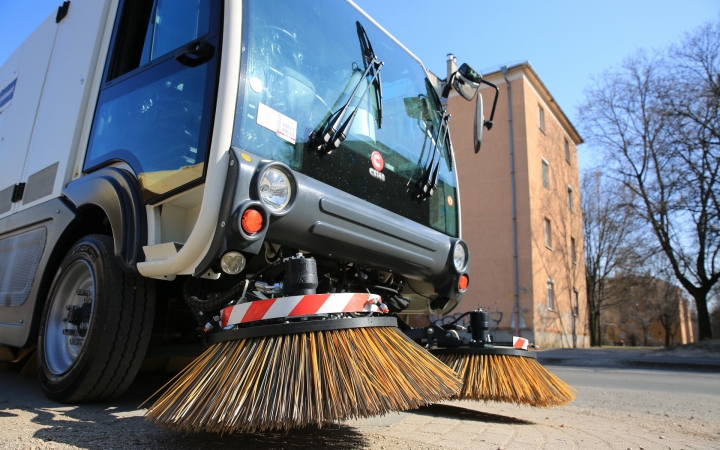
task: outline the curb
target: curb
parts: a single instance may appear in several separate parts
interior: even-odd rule
[[[636,359],[629,360],[623,359],[595,358],[573,358],[551,357],[542,357],[538,354],[538,362],[544,365],[556,365],[586,367],[624,367],[647,368],[681,369],[692,370],[699,370],[716,372],[720,372],[720,362],[698,361],[667,360],[663,361]]]

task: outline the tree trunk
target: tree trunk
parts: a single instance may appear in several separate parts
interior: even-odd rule
[[[699,332],[698,340],[708,340],[713,338],[713,336],[709,313],[707,305],[707,294],[704,292],[698,292],[693,296],[697,307]]]
[[[590,333],[590,346],[602,346],[602,336],[600,320],[601,319],[600,310],[592,310],[590,313],[590,319],[589,323]]]

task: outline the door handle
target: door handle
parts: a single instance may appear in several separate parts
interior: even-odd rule
[[[190,67],[196,67],[209,61],[213,57],[215,48],[213,45],[208,42],[200,40],[196,40],[185,45],[185,46],[178,48],[175,54],[175,59],[181,64]]]

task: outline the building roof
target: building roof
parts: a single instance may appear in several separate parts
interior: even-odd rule
[[[537,91],[543,98],[553,111],[555,115],[564,127],[576,145],[584,143],[584,141],[572,123],[552,95],[537,73],[528,61],[524,61],[507,67],[508,74],[514,71],[521,70],[525,73],[529,81],[533,84]],[[499,70],[482,74],[483,78],[499,77],[503,76],[501,68]]]

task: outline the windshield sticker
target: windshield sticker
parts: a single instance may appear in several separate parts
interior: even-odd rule
[[[257,124],[270,130],[275,132],[279,137],[293,144],[296,142],[297,122],[262,103],[258,104]]]
[[[15,78],[0,90],[0,113],[9,107],[14,94],[17,78]]]
[[[382,171],[384,167],[384,160],[381,154],[377,151],[373,151],[371,155],[371,163],[374,169],[378,171]]]

